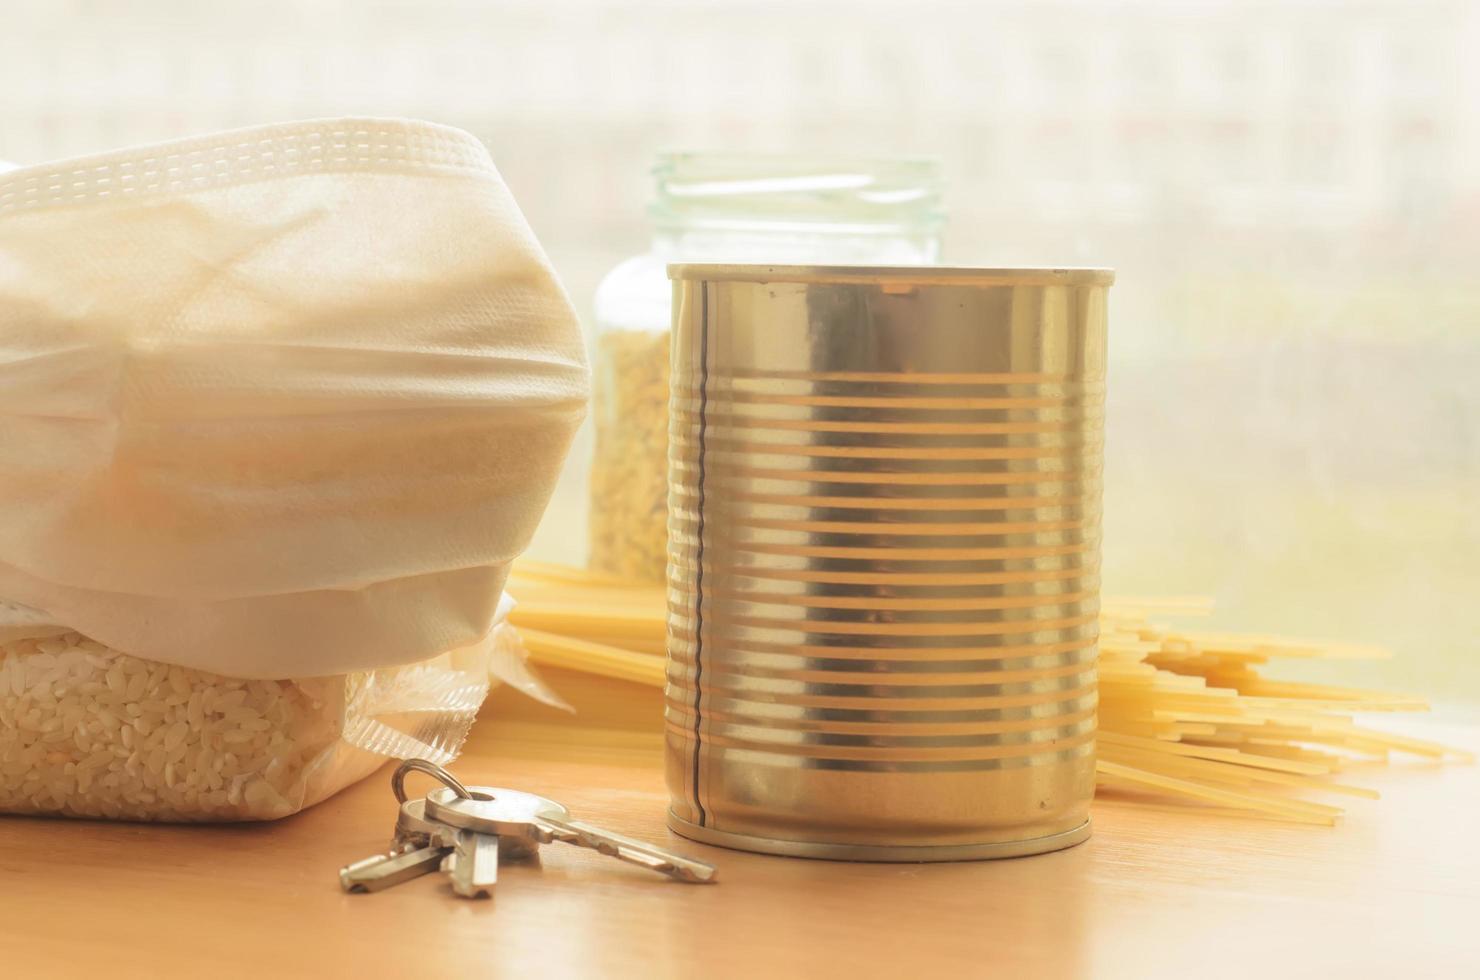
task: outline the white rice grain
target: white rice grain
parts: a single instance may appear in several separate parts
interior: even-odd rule
[[[341,737],[358,712],[384,710],[384,703],[416,703],[418,680],[428,667],[419,664],[366,674],[294,680],[241,680],[154,662],[115,651],[74,632],[52,638],[0,642],[0,812],[141,820],[188,821],[258,820],[282,817],[372,771],[381,761],[380,750],[363,752]],[[477,705],[456,709],[430,698],[416,736],[444,706],[449,716],[437,739],[456,747]]]
[[[226,820],[271,818],[291,812],[304,793],[305,766],[335,743],[341,722],[324,716],[318,691],[325,681],[248,682],[157,663],[113,651],[73,632],[57,637],[0,644],[0,812],[65,814],[73,816],[159,820]]]

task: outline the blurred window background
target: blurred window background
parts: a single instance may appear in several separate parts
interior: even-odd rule
[[[602,273],[646,245],[651,161],[663,148],[939,156],[949,185],[945,260],[955,264],[1102,264],[1115,266],[1106,484],[1105,588],[1111,594],[1213,594],[1219,626],[1387,644],[1396,660],[1350,667],[1341,678],[1416,690],[1444,701],[1480,700],[1480,418],[1480,2],[1345,2],[1048,2],[595,0],[5,0],[0,43],[0,157],[24,164],[127,144],[284,119],[353,114],[422,117],[466,128],[484,140],[584,313]],[[579,561],[584,549],[583,454],[576,461],[535,546],[542,556]]]

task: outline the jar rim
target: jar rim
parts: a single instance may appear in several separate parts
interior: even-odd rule
[[[649,215],[659,227],[762,228],[779,221],[820,231],[855,235],[888,226],[911,230],[934,230],[944,222],[942,166],[938,159],[923,157],[880,158],[837,154],[761,154],[732,152],[714,153],[675,151],[660,154],[652,171],[658,187]]]
[[[709,281],[718,282],[859,284],[997,286],[1036,286],[1045,285],[1108,286],[1114,283],[1115,270],[1104,267],[1029,267],[1007,268],[985,267],[830,265],[786,265],[731,263],[672,263],[667,266],[668,277],[675,281]]]
[[[864,168],[886,172],[911,172],[937,179],[941,176],[942,164],[940,158],[925,155],[889,157],[863,154],[718,151],[666,150],[658,153],[652,172],[656,174],[710,168],[744,173],[753,169],[765,173],[788,170],[811,171],[841,168]]]

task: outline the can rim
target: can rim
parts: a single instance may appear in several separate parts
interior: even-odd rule
[[[1031,267],[1009,268],[983,267],[833,265],[787,265],[731,263],[672,263],[667,266],[668,277],[675,281],[717,281],[763,283],[772,282],[818,284],[854,284],[1004,286],[1070,285],[1075,286],[1112,285],[1116,276],[1114,269],[1099,267]]]
[[[1024,857],[1064,849],[1088,840],[1092,832],[1090,819],[1069,830],[1041,837],[972,844],[946,845],[933,844],[879,845],[805,841],[759,836],[720,830],[695,824],[680,817],[670,808],[667,814],[667,823],[670,829],[681,836],[705,844],[780,856],[856,862],[914,863],[959,861]]]

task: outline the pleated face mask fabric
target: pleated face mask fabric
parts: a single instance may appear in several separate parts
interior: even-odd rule
[[[62,625],[128,654],[237,677],[303,677],[400,664],[479,641],[494,622],[509,564],[533,535],[586,406],[588,372],[576,317],[545,256],[481,143],[461,130],[405,121],[337,120],[251,129],[0,173],[0,596],[37,628]]]

